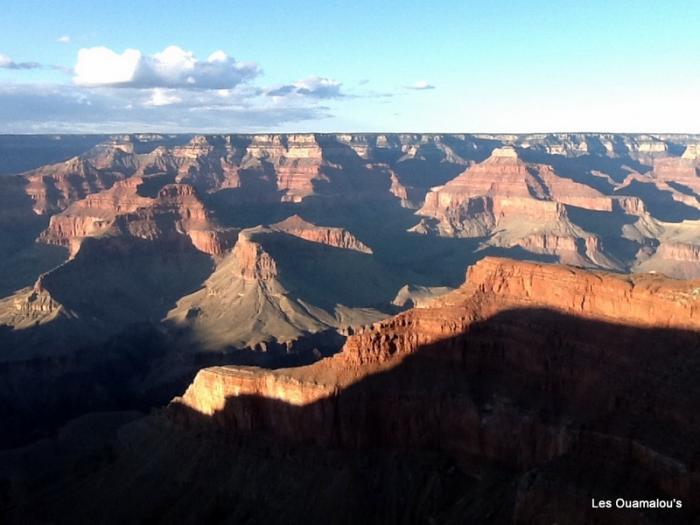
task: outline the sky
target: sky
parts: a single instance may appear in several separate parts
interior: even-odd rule
[[[700,133],[700,8],[697,0],[478,1],[276,0],[264,2],[230,0],[166,1],[96,0],[46,1],[24,0],[3,3],[0,16],[0,133],[237,132],[530,132],[585,131],[679,133]]]

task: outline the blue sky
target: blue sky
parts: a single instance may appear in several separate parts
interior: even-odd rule
[[[3,5],[0,21],[0,132],[246,131],[387,131],[508,132],[568,131],[700,132],[700,10],[696,1],[485,1],[269,1],[100,1],[42,2],[26,0]]]

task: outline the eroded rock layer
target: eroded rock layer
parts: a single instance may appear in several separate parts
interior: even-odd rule
[[[219,367],[202,370],[184,395],[171,403],[171,414],[187,427],[214,424],[231,435],[271,435],[289,441],[336,448],[439,449],[466,462],[506,466],[521,476],[513,508],[516,522],[525,522],[542,513],[555,520],[575,508],[590,509],[590,496],[606,497],[619,488],[613,479],[627,479],[624,493],[682,500],[685,509],[699,509],[697,459],[700,428],[694,415],[700,396],[695,378],[700,371],[700,281],[674,281],[654,274],[625,276],[488,257],[470,268],[465,285],[431,303],[362,329],[349,337],[341,353],[306,367],[268,371],[254,368]],[[552,483],[558,484],[568,496],[549,498]],[[588,469],[605,464],[607,475],[595,478]],[[586,523],[593,516],[584,510],[571,522]]]
[[[153,198],[140,195],[139,190],[150,183],[153,177],[135,176],[115,184],[110,189],[89,195],[85,199],[75,202],[62,212],[52,216],[48,228],[40,236],[41,241],[68,247],[75,254],[84,238],[108,235],[128,235],[147,240],[171,239],[179,235],[188,236],[195,248],[212,255],[220,255],[233,246],[237,230],[219,228],[211,218],[211,214],[205,207],[192,186],[182,183],[164,184]]]
[[[67,246],[80,235],[98,235],[110,224],[108,218],[137,204],[134,196],[153,199],[166,183],[192,186],[209,211],[218,213],[229,226],[252,226],[251,222],[236,223],[242,213],[238,207],[287,205],[300,208],[321,203],[383,203],[418,210],[416,221],[403,227],[414,233],[479,240],[483,254],[524,255],[537,259],[619,271],[652,270],[672,273],[679,277],[700,277],[700,261],[669,260],[669,250],[654,256],[655,249],[662,243],[700,245],[700,240],[674,237],[675,225],[700,221],[700,185],[697,137],[688,135],[558,134],[505,135],[429,134],[309,134],[200,135],[173,145],[174,137],[135,135],[117,136],[103,142],[82,155],[26,172],[19,179],[35,215],[45,218],[67,210],[53,234],[43,235],[42,240]],[[196,227],[189,237],[207,253],[220,255],[231,246],[230,235]],[[124,190],[139,188],[135,195]]]

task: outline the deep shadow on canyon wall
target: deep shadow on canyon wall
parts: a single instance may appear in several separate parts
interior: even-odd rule
[[[209,416],[178,404],[122,428],[117,441],[101,457],[85,462],[66,478],[44,479],[30,487],[6,480],[7,514],[16,521],[92,522],[195,523],[205,521],[236,523],[700,523],[700,420],[696,414],[700,401],[700,334],[693,331],[641,328],[578,318],[543,309],[514,309],[472,324],[467,332],[421,348],[388,370],[369,375],[331,396],[303,406],[257,396],[228,397],[223,409]],[[681,500],[682,509],[640,510],[592,510],[591,499]]]
[[[69,420],[93,412],[135,410],[145,412],[164,405],[185,390],[200,369],[217,365],[253,365],[272,369],[281,367],[306,365],[339,351],[345,338],[333,329],[304,336],[290,343],[267,342],[264,350],[257,348],[234,348],[220,352],[198,351],[190,329],[169,327],[169,332],[152,323],[144,322],[129,325],[119,332],[103,341],[81,345],[71,353],[53,356],[39,356],[26,360],[0,363],[0,445],[0,450],[27,445],[33,441],[54,435]],[[0,343],[5,339],[0,326]]]

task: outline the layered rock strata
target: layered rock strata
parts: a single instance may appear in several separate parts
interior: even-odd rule
[[[470,268],[465,285],[431,303],[365,328],[349,337],[341,353],[306,367],[270,371],[253,368],[221,367],[202,370],[184,395],[171,403],[172,416],[187,425],[214,424],[234,435],[263,434],[324,447],[437,448],[466,461],[504,465],[527,474],[532,482],[521,487],[522,512],[532,512],[546,487],[544,479],[556,479],[574,498],[587,503],[591,493],[602,495],[614,488],[577,478],[587,464],[605,461],[608,451],[614,454],[607,467],[619,477],[636,471],[664,497],[682,499],[685,505],[700,505],[694,445],[700,434],[693,410],[700,396],[691,379],[700,369],[697,351],[700,346],[700,281],[676,281],[655,275],[622,276],[565,267],[487,258]],[[564,462],[572,464],[568,471],[557,471],[555,465]],[[642,490],[642,485],[632,484],[630,490]]]

